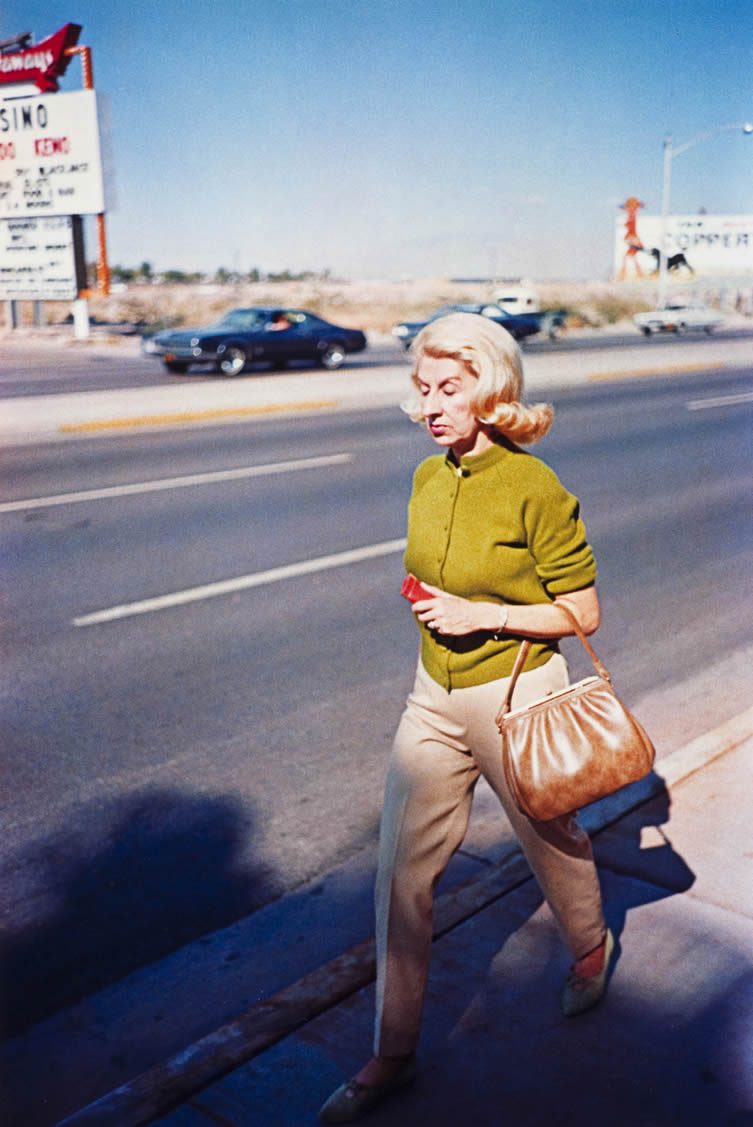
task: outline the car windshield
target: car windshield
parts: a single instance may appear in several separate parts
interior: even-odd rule
[[[440,308],[432,316],[433,319],[455,312],[478,313],[480,306],[476,303],[456,303],[458,304],[447,305]]]
[[[257,310],[251,309],[234,309],[225,314],[222,318],[211,327],[217,329],[225,329],[229,328],[242,330],[246,330],[260,327],[264,320],[263,316]]]

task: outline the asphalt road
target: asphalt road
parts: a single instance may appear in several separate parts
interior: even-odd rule
[[[96,336],[84,344],[68,338],[57,344],[39,337],[14,339],[6,337],[0,348],[0,398],[7,398],[136,387],[165,386],[222,380],[227,381],[207,367],[193,369],[181,376],[167,373],[161,362],[140,353],[138,339],[126,337],[117,348],[98,342]],[[572,333],[553,342],[544,338],[524,341],[523,352],[533,354],[566,353],[642,346],[652,363],[663,348],[677,343],[680,338],[670,333],[644,340],[638,333],[612,333],[604,331],[590,334]],[[366,352],[348,357],[347,370],[359,371],[397,363],[406,358],[404,350],[397,342],[380,340],[371,343]],[[734,340],[749,337],[753,346],[753,334],[747,328],[729,328],[716,331],[711,339],[696,332],[683,339],[708,342],[710,354],[715,341]],[[304,362],[294,362],[289,367],[289,371],[318,370]],[[256,365],[249,373],[269,374],[269,365]]]
[[[21,340],[5,340],[5,348],[0,350],[0,398],[106,390],[133,387],[165,386],[226,379],[207,366],[194,368],[184,375],[169,374],[159,360],[140,354],[138,340],[129,338],[114,346],[92,339],[87,342],[66,341],[56,347],[51,340],[32,340],[27,353]],[[404,350],[389,342],[373,346],[366,351],[348,358],[347,365],[357,371],[397,362]],[[305,370],[318,371],[316,365],[296,360],[289,365],[288,371]],[[269,374],[271,366],[259,363],[245,373]],[[44,360],[41,355],[40,343],[44,351]]]
[[[0,513],[6,574],[0,919],[6,936],[6,972],[15,1027],[21,1027],[187,942],[239,918],[375,842],[386,756],[415,662],[415,631],[399,593],[405,506],[414,465],[430,448],[429,440],[392,409],[23,447],[4,451],[5,499],[29,499],[115,488],[106,495]],[[581,500],[599,562],[604,619],[597,646],[626,698],[656,716],[661,753],[726,718],[749,673],[737,658],[749,647],[753,620],[751,370],[742,372],[598,386],[557,393],[557,426],[539,450]],[[249,575],[246,587],[134,614],[131,604]],[[278,569],[383,544],[383,555],[295,575]],[[209,481],[121,495],[116,487],[200,473],[221,475]],[[87,615],[126,606],[126,615],[92,623]],[[292,469],[284,465],[300,458],[323,461]],[[221,476],[251,466],[256,476]]]

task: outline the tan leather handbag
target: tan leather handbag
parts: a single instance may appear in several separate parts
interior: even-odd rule
[[[597,656],[572,612],[558,604],[571,621],[577,635],[592,660],[596,674],[513,711],[511,706],[515,685],[528,656],[530,641],[523,642],[512,672],[506,696],[496,720],[502,739],[503,765],[508,786],[519,809],[534,820],[546,821],[572,812],[646,775],[653,768],[655,750],[645,730],[616,695],[609,672]]]

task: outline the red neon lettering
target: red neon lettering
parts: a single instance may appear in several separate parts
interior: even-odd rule
[[[51,156],[59,153],[68,154],[70,151],[70,142],[67,137],[59,138],[53,138],[45,137],[35,140],[35,154],[38,156]]]

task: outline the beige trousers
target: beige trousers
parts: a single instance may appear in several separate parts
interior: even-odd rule
[[[601,944],[605,931],[600,890],[589,838],[571,816],[544,823],[532,821],[517,809],[506,786],[501,760],[501,740],[494,719],[509,685],[506,679],[448,693],[428,676],[421,663],[396,734],[388,771],[381,829],[376,893],[377,1003],[374,1052],[386,1056],[409,1054],[417,1045],[432,941],[432,904],[434,887],[466,834],[474,786],[483,774],[501,802],[575,960]],[[513,704],[519,706],[568,684],[567,666],[562,655],[555,655],[543,666],[520,675]]]

